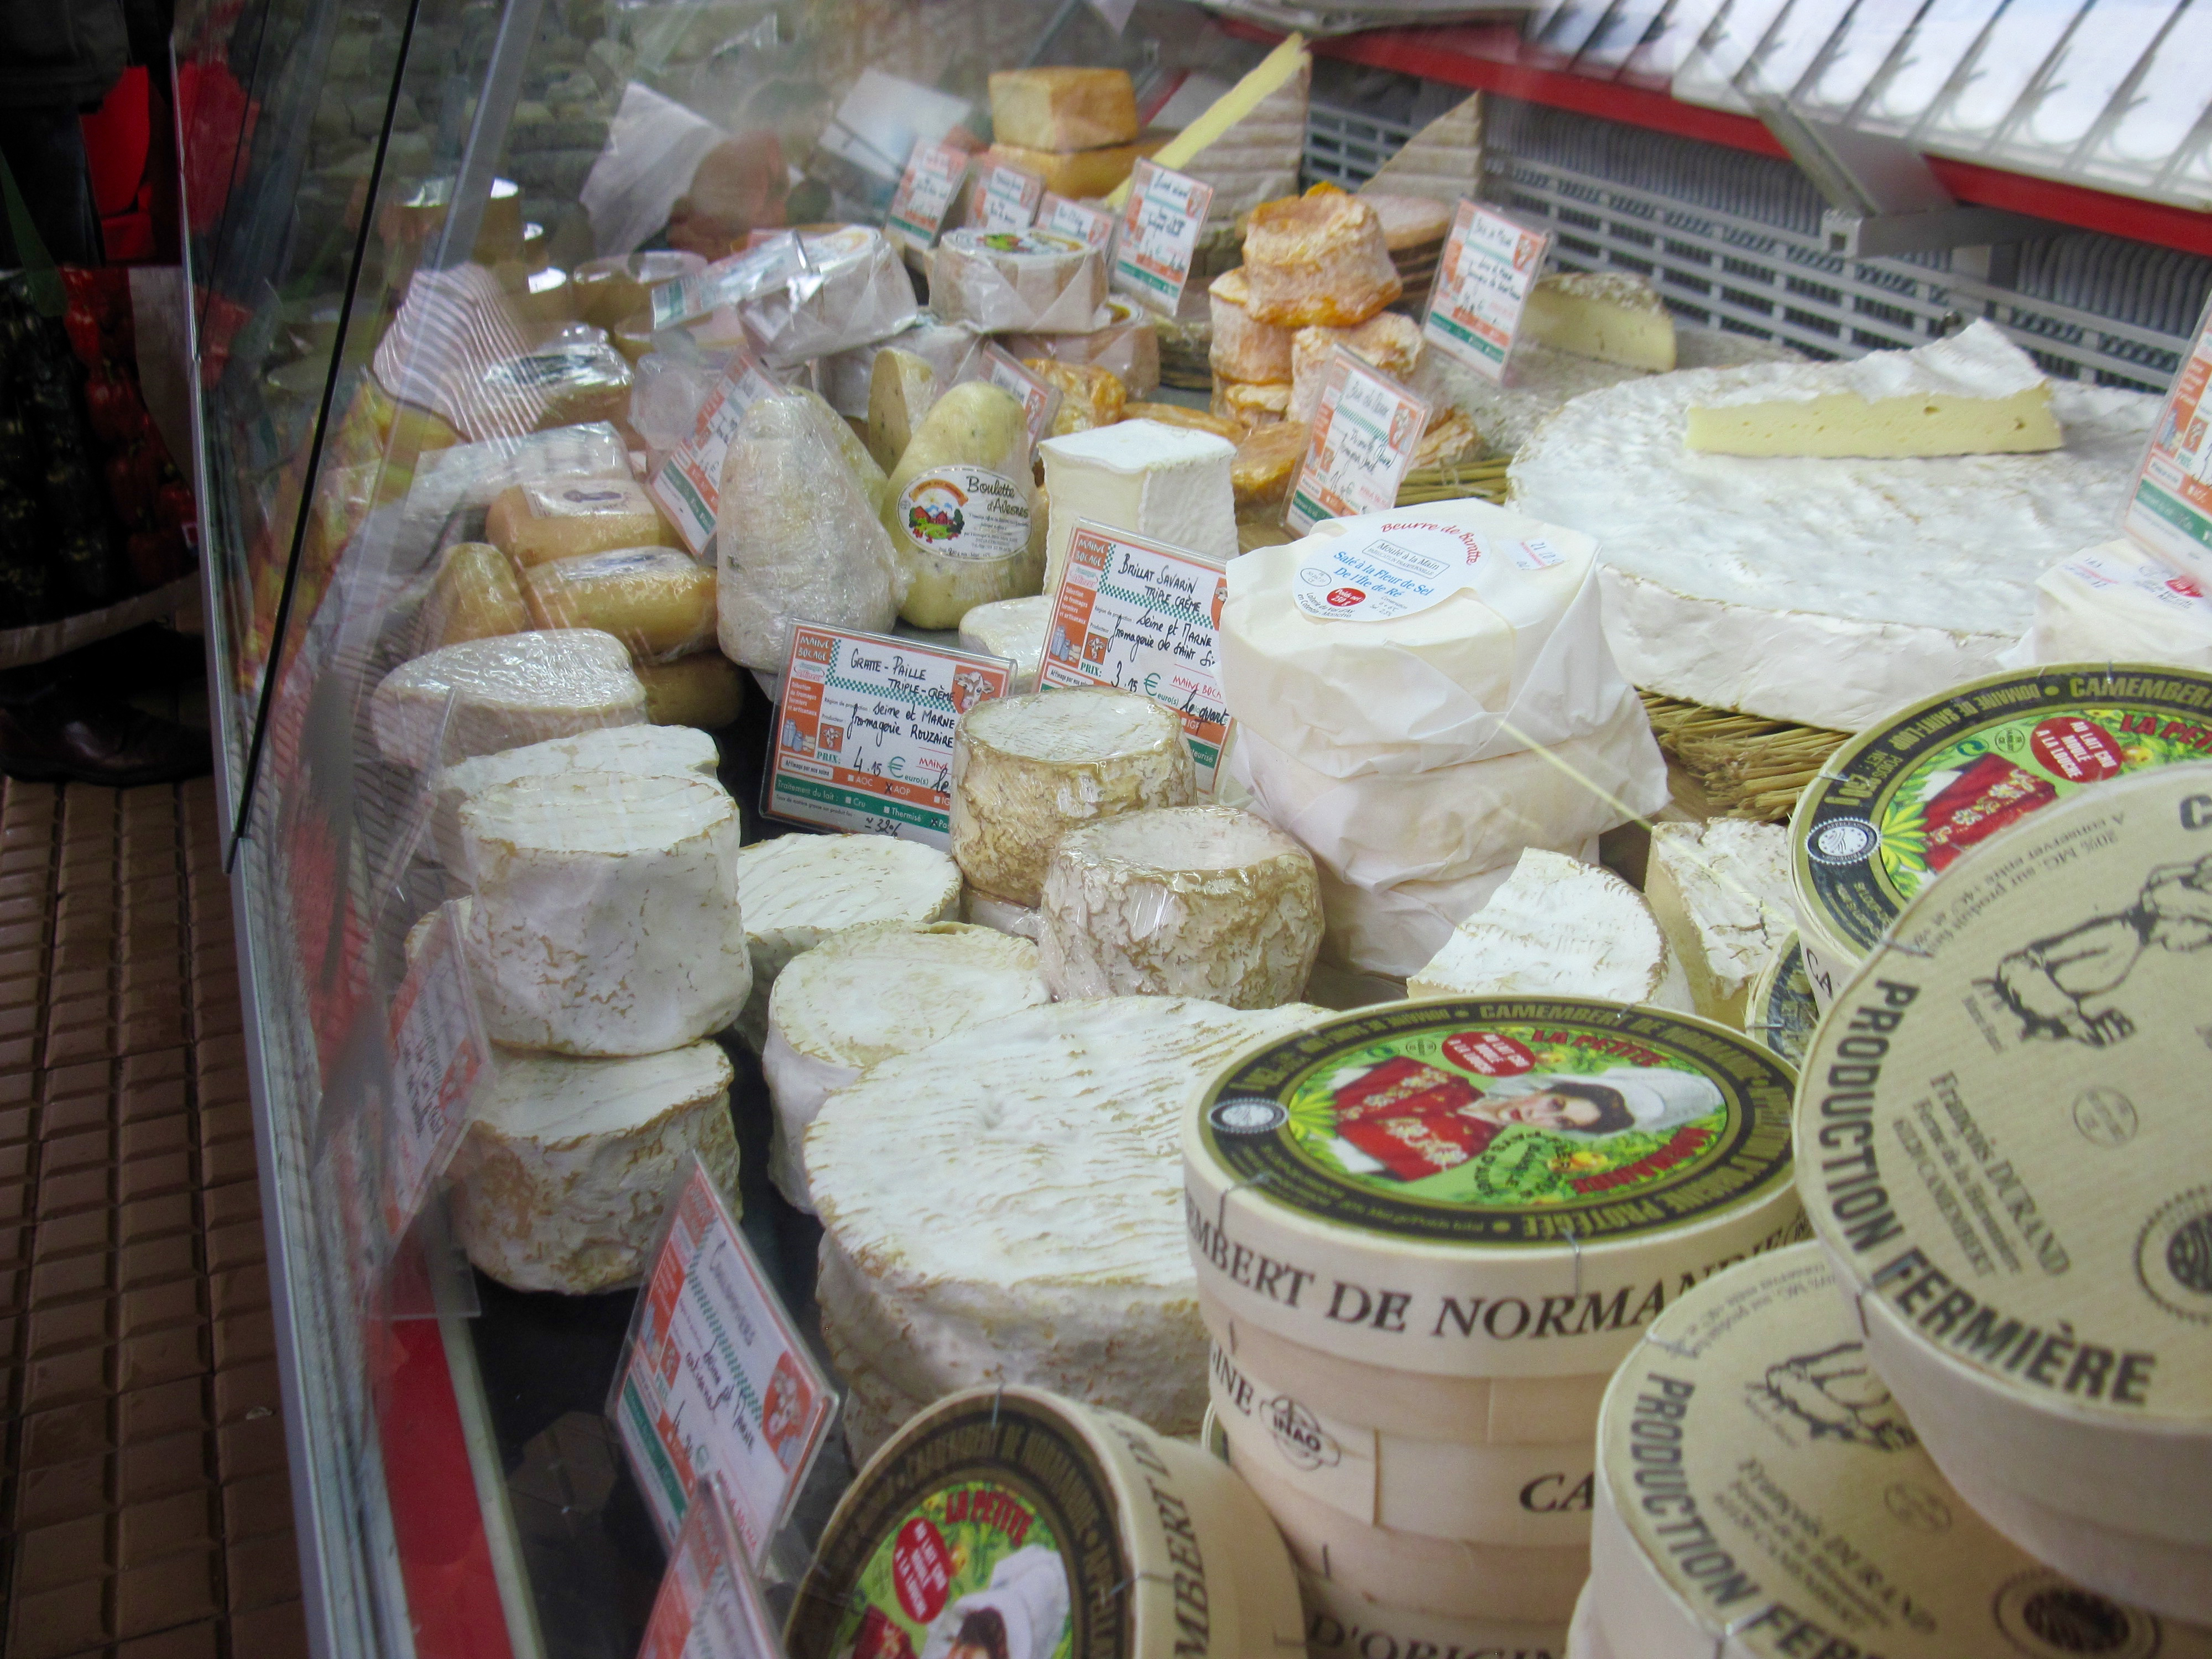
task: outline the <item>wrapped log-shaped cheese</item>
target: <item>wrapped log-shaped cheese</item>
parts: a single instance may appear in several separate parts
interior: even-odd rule
[[[718,1045],[701,1041],[664,1053],[611,1060],[499,1051],[490,1079],[471,1104],[471,1122],[453,1208],[455,1231],[473,1265],[514,1290],[587,1294],[612,1290],[641,1279],[663,1218],[663,1198],[691,1155],[697,1154],[736,1211],[739,1158],[728,1100],[733,1067]]]
[[[474,896],[465,945],[488,1035],[511,1046],[584,1055],[647,1054],[686,1044],[726,1027],[744,1006],[752,977],[738,888],[738,811],[720,787],[696,778],[637,778],[597,772],[518,779],[473,795],[459,810],[465,866]]]
[[[645,690],[647,719],[655,726],[689,726],[713,732],[735,720],[744,701],[737,665],[712,648],[668,662],[635,664],[635,672]]]
[[[1242,266],[1223,272],[1208,289],[1212,331],[1208,360],[1217,380],[1257,383],[1290,380],[1291,377],[1292,330],[1254,319],[1249,311],[1249,289]]]
[[[528,631],[533,624],[507,559],[497,548],[484,543],[460,543],[448,549],[441,562],[426,607],[423,637],[435,648],[475,640]]]
[[[1252,214],[1245,240],[1245,270],[1249,295],[1246,307],[1252,319],[1290,329],[1320,325],[1341,328],[1360,323],[1401,296],[1402,283],[1392,261],[1381,221],[1371,206],[1329,185],[1318,185],[1302,197],[1261,204]]]
[[[696,650],[714,639],[715,577],[713,570],[680,550],[659,547],[628,549],[553,562],[532,568],[525,575],[524,589],[531,616],[538,629],[597,629],[621,639],[636,659],[674,658]]]
[[[1058,690],[972,704],[957,726],[951,771],[951,850],[968,881],[988,895],[1025,907],[1037,906],[1048,862],[1065,831],[1091,821],[1145,808],[1188,805],[1197,798],[1194,769],[1176,716],[1147,698],[1114,689]]]
[[[946,321],[966,322],[987,331],[1087,332],[1103,325],[1108,275],[1103,252],[1074,238],[1041,229],[994,233],[967,227],[947,233],[932,263],[930,294],[933,309]]]
[[[979,380],[955,386],[932,405],[891,475],[882,520],[906,586],[899,614],[918,629],[952,629],[974,605],[1039,592],[1042,562],[1032,553],[1034,490],[1026,417],[1019,399],[997,386]]]
[[[495,636],[442,647],[396,668],[379,684],[371,700],[371,723],[379,752],[388,763],[416,767],[439,765],[598,728],[644,724],[645,695],[622,642],[602,631],[579,629]]]
[[[748,667],[779,673],[784,665],[791,624],[796,619],[867,631],[884,631],[895,620],[904,585],[883,527],[871,514],[866,497],[814,408],[798,398],[769,398],[748,409],[725,455],[717,515],[718,632],[723,653]]]
[[[1315,860],[1297,842],[1254,814],[1222,806],[1188,806],[1127,813],[1067,830],[1054,850],[1042,886],[1042,964],[1046,981],[1056,1000],[1138,995],[1198,996],[1239,1008],[1271,1008],[1301,999],[1324,931]]]

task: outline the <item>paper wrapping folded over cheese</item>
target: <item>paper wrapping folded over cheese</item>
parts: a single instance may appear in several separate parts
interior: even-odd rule
[[[1295,424],[1310,426],[1318,412],[1322,385],[1339,345],[1350,349],[1386,375],[1402,380],[1410,377],[1422,359],[1423,343],[1420,324],[1413,319],[1386,311],[1350,328],[1311,326],[1296,330],[1291,345],[1293,393],[1287,417]]]
[[[635,548],[549,562],[526,571],[523,588],[533,622],[540,629],[595,629],[621,639],[639,659],[672,659],[696,650],[715,638],[715,574],[685,552],[672,548]]]
[[[933,309],[941,317],[992,332],[1085,333],[1104,326],[1107,271],[1103,252],[1073,238],[1042,229],[991,233],[968,227],[947,233],[931,259],[930,289]]]
[[[1434,958],[1449,941],[1455,927],[1477,911],[1511,876],[1510,862],[1454,879],[1364,887],[1347,883],[1317,860],[1325,921],[1321,961],[1336,967],[1403,981]],[[1580,848],[1556,848],[1595,858],[1595,836]]]
[[[1062,363],[1093,365],[1109,370],[1122,382],[1127,398],[1148,398],[1160,385],[1159,340],[1152,319],[1127,301],[1110,295],[1106,302],[1110,319],[1102,326],[1083,333],[1009,334],[1000,341],[1005,349],[1022,361],[1045,356]]]
[[[918,310],[912,285],[900,254],[878,229],[847,225],[826,234],[800,236],[804,268],[739,307],[744,331],[769,367],[779,369],[893,335],[911,323]]]
[[[907,586],[900,607],[904,621],[925,629],[954,629],[965,612],[977,605],[1038,592],[1045,557],[1025,410],[1012,392],[978,379],[954,386],[931,406],[889,480],[882,520]]]
[[[404,766],[431,767],[593,729],[645,723],[645,695],[622,642],[610,635],[585,629],[476,639],[432,652],[396,668],[380,683],[371,699],[371,723],[379,752],[385,760]]]
[[[1212,331],[1208,360],[1217,380],[1248,382],[1279,382],[1292,379],[1291,330],[1253,319],[1247,308],[1250,293],[1241,265],[1218,276],[1208,288]]]
[[[1317,186],[1303,197],[1265,203],[1254,210],[1245,239],[1246,309],[1258,321],[1293,328],[1316,325],[1341,327],[1360,323],[1399,297],[1403,287],[1389,254],[1380,219],[1372,208],[1331,186]]]
[[[2059,562],[2038,580],[2034,617],[2021,653],[2033,664],[2132,660],[2212,670],[2212,606],[2196,579],[2123,538],[2099,544]]]
[[[1127,143],[1137,137],[1139,120],[1133,82],[1127,71],[1119,69],[1054,66],[992,72],[988,81],[994,133],[1002,142],[1042,150],[1072,151]]]

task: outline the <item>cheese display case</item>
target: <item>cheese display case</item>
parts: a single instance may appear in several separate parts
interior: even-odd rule
[[[1271,0],[243,0],[184,9],[176,44],[207,623],[307,1624],[318,1655],[1046,1659],[1667,1652],[2197,1653],[2207,1634],[2206,1200],[2179,985],[2206,938],[2212,816],[2212,491],[2202,482],[2212,240],[2189,191],[2201,105],[2172,72],[2194,13],[2149,5],[2092,65],[2080,18],[2045,45],[2092,115],[1978,117],[1972,70],[2012,49],[1978,34],[1909,109],[1933,20],[1886,34],[1846,6],[1282,7]],[[2001,1060],[1875,1086],[1912,982]],[[1954,1516],[1977,1584],[1902,1615],[1863,1583],[1921,1583],[1911,1534]],[[2027,891],[2018,858],[2051,881],[1972,915],[1973,959],[1906,934],[1952,893]],[[1706,1381],[1735,1444],[1771,1434],[1776,1486],[1689,1446]],[[1728,1576],[1654,1520],[1697,1494],[1742,1534]],[[1959,1280],[1992,1264],[2073,1279],[2010,1322]],[[1818,1559],[1825,1506],[1875,1578]],[[1909,203],[1881,182],[1919,167],[1951,194]],[[2041,1044],[2069,1080],[2021,1106]],[[1922,1207],[1925,1247],[1868,1254]],[[2097,1467],[2141,1470],[2138,1514]]]

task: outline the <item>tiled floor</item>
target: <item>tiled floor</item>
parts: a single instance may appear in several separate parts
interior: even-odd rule
[[[4,1363],[4,1438],[0,1453],[0,1583],[7,1587],[4,1659],[113,1654],[125,1659],[289,1659],[305,1653],[227,884],[221,872],[211,784],[123,790],[6,783],[0,792],[0,1363]]]

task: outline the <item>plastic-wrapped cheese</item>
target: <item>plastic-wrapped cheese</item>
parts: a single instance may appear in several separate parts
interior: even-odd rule
[[[1696,1012],[1743,1030],[1747,998],[1754,981],[1795,927],[1789,832],[1783,826],[1734,819],[1717,819],[1701,825],[1661,823],[1652,830],[1644,892],[1685,972]]]
[[[1050,435],[1060,436],[1119,422],[1127,401],[1127,388],[1114,373],[1097,365],[1063,363],[1048,356],[1023,359],[1023,366],[1048,386],[1061,392],[1061,401],[1048,428]]]
[[[1294,331],[1291,348],[1293,393],[1287,417],[1294,423],[1310,425],[1318,411],[1322,384],[1339,346],[1349,349],[1387,375],[1404,380],[1418,368],[1424,349],[1420,325],[1412,318],[1387,311],[1350,327],[1308,326]]]
[[[511,486],[493,501],[486,513],[486,537],[521,568],[590,553],[647,545],[677,545],[681,538],[657,509],[642,486],[630,479],[592,478],[528,481]]]
[[[805,1131],[828,1097],[888,1056],[923,1048],[971,1024],[1049,1000],[1035,944],[986,927],[943,921],[919,926],[901,922],[867,924],[839,931],[794,960],[775,979],[761,1060],[775,1114],[769,1174],[784,1196],[802,1210],[812,1211],[801,1152]]]
[[[1012,687],[1019,693],[1035,689],[1041,665],[1052,599],[1042,594],[994,602],[972,608],[960,618],[958,642],[961,649],[1009,659],[1015,665]]]
[[[1116,690],[1101,688],[1050,691],[972,704],[957,722],[951,769],[951,842],[953,855],[969,882],[991,896],[1026,907],[1039,904],[1046,867],[1062,833],[1082,823],[1143,808],[1190,805],[1197,797],[1194,769],[1176,716],[1149,699]]]
[[[968,921],[1000,933],[1034,941],[1041,940],[1042,927],[1041,911],[1035,906],[1024,906],[995,897],[963,883],[963,913]]]
[[[878,228],[848,224],[824,234],[801,236],[805,268],[741,303],[739,313],[746,336],[769,367],[779,370],[890,336],[908,325],[917,312],[913,289],[900,253]]]
[[[1054,849],[1042,889],[1042,957],[1044,976],[1056,999],[1137,995],[1202,996],[1236,1008],[1267,1008],[1300,1000],[1319,946],[1323,924],[1313,859],[1297,842],[1255,815],[1222,806],[1187,806],[1125,813],[1068,830]]]
[[[1331,186],[1317,185],[1304,196],[1261,204],[1252,213],[1243,246],[1249,313],[1256,320],[1292,329],[1316,325],[1344,328],[1364,321],[1399,297],[1403,286],[1390,257],[1381,221],[1371,206]]]
[[[888,491],[888,477],[854,427],[820,394],[806,386],[795,386],[791,392],[811,407],[819,417],[819,425],[829,434],[872,511],[880,514]]]
[[[556,561],[530,568],[524,577],[524,593],[536,625],[542,629],[596,629],[621,639],[638,658],[675,657],[694,651],[714,638],[716,579],[714,571],[680,550],[657,547],[629,549]]]
[[[1310,446],[1310,431],[1280,422],[1257,426],[1238,447],[1231,464],[1231,481],[1235,506],[1241,512],[1280,502]]]
[[[1210,404],[1211,410],[1248,431],[1261,426],[1282,422],[1291,416],[1295,388],[1290,381],[1260,383],[1217,381]],[[1310,421],[1301,429],[1310,428]]]
[[[2026,641],[2027,659],[2035,663],[2134,661],[2212,670],[2212,604],[2196,579],[2123,538],[2089,548],[2057,563],[2038,580],[2034,619]]]
[[[696,727],[713,732],[734,721],[742,708],[743,690],[737,666],[716,650],[709,649],[668,662],[638,664],[635,669],[645,690],[647,718],[654,726]]]
[[[871,455],[886,471],[896,469],[921,421],[942,393],[939,376],[930,362],[915,354],[891,345],[878,351],[871,368],[867,405],[868,447]]]
[[[1242,266],[1223,273],[1208,288],[1212,332],[1208,360],[1216,379],[1252,383],[1291,380],[1293,330],[1254,320],[1247,308],[1250,293]]]
[[[961,888],[959,870],[945,853],[920,842],[882,836],[795,834],[771,838],[745,848],[738,857],[738,878],[752,963],[753,994],[740,1024],[741,1033],[757,1049],[764,1040],[771,987],[787,963],[844,928],[871,922],[894,921],[915,925],[958,919]]]
[[[1212,557],[1230,560],[1236,555],[1235,507],[1230,472],[1235,446],[1206,433],[1176,429],[1147,420],[1125,420],[1113,426],[1046,441],[1038,446],[1053,505],[1043,580],[1047,593],[1055,589],[1077,521],[1085,520],[1109,528],[1127,531]]]
[[[1480,910],[1460,923],[1438,954],[1408,980],[1407,993],[1413,998],[1553,994],[1590,997],[1694,1012],[1689,984],[1650,905],[1629,884],[1610,871],[1562,854],[1532,847],[1522,854],[1510,877]]]
[[[1052,151],[1074,151],[1128,143],[1137,136],[1139,122],[1133,83],[1127,72],[1120,69],[1054,66],[992,72],[988,83],[994,133],[1000,141]]]
[[[1024,361],[1042,355],[1064,363],[1092,365],[1111,371],[1122,383],[1129,398],[1148,398],[1160,384],[1158,334],[1151,317],[1126,301],[1109,295],[1107,304],[1109,320],[1101,327],[1079,334],[1018,334],[1003,337],[1000,343],[1011,354]]]
[[[465,801],[483,791],[523,777],[556,775],[573,771],[599,772],[642,777],[696,776],[711,781],[716,778],[720,756],[713,741],[702,733],[687,729],[643,725],[593,731],[465,760],[440,769],[432,778],[429,845],[449,868],[458,870],[462,865],[459,814]]]
[[[738,890],[738,808],[720,787],[696,777],[644,778],[587,771],[519,778],[471,795],[459,809],[464,866],[474,896],[465,945],[488,1035],[511,1046],[585,1055],[644,1054],[678,1047],[725,1028],[744,1006],[752,976]]]
[[[929,409],[890,477],[882,520],[906,585],[899,614],[917,629],[953,629],[974,605],[1038,592],[1042,570],[1033,551],[1035,495],[1026,417],[1018,398],[988,381],[975,380],[951,388]]]
[[[533,623],[507,558],[495,547],[483,543],[460,543],[448,549],[442,557],[426,606],[423,635],[433,649],[479,639],[529,631]]]
[[[499,1051],[489,1079],[471,1103],[469,1139],[453,1207],[455,1235],[476,1267],[514,1290],[590,1295],[634,1283],[642,1275],[663,1219],[662,1200],[691,1156],[699,1156],[735,1211],[739,1157],[728,1099],[733,1068],[718,1045],[701,1041],[665,1052],[611,1060]]]
[[[726,452],[717,515],[718,630],[722,653],[748,667],[780,673],[786,661],[791,623],[797,619],[866,631],[886,631],[895,620],[903,585],[883,527],[811,407],[796,398],[769,398],[748,409]]]
[[[396,668],[380,683],[371,700],[371,722],[379,753],[392,763],[417,767],[441,764],[593,729],[645,723],[645,696],[623,644],[610,635],[586,629],[475,639],[434,651]]]
[[[1220,676],[1225,702],[1240,724],[1314,769],[1340,777],[1431,769],[1561,742],[1603,726],[1632,693],[1615,667],[1601,627],[1593,539],[1476,500],[1458,500],[1325,522],[1303,540],[1232,561],[1220,629]]]
[[[947,233],[931,263],[932,308],[946,321],[968,323],[986,331],[1086,332],[1101,326],[1107,286],[1103,252],[1074,238],[1042,229],[991,233],[968,227]]]

